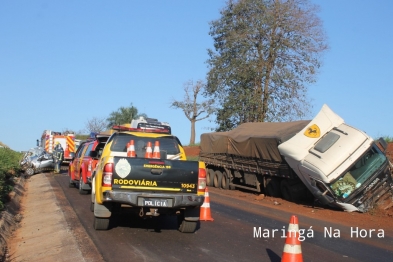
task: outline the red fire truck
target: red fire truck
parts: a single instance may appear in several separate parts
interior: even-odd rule
[[[44,147],[47,152],[52,153],[57,142],[59,142],[62,146],[64,150],[64,162],[69,162],[72,158],[73,153],[75,153],[75,134],[71,132],[57,132],[49,130],[44,130],[44,131],[41,137],[41,146]]]

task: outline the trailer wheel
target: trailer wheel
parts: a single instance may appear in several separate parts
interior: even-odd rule
[[[79,194],[84,195],[88,194],[88,190],[84,190],[83,187],[85,185],[82,176],[79,181]]]
[[[227,189],[225,190],[229,189],[229,186],[230,180],[226,172],[225,171],[222,173],[221,186],[222,189]]]
[[[214,180],[215,174],[214,170],[209,168],[207,174],[206,182],[209,187],[213,186],[213,182]]]
[[[232,181],[231,180],[232,184],[233,185],[229,185],[229,189],[231,190],[235,190],[236,188],[237,187],[233,184],[240,184],[239,178],[234,177]]]
[[[214,187],[219,188],[221,188],[221,182],[223,174],[222,173],[220,170],[216,170],[218,171],[215,171],[214,182]]]
[[[279,180],[274,178],[267,178],[266,181],[266,185],[265,190],[267,194],[268,195],[274,197],[281,197],[281,193]]]
[[[282,196],[285,200],[293,202],[294,200],[291,193],[290,186],[287,180],[286,181],[285,179],[281,181],[280,187],[282,195]]]

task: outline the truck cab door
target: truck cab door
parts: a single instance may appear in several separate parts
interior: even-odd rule
[[[83,143],[78,149],[78,150],[75,155],[75,157],[72,162],[73,168],[74,178],[75,180],[79,180],[80,175],[81,161],[81,157],[83,156],[83,152],[86,150],[87,144],[88,143]]]

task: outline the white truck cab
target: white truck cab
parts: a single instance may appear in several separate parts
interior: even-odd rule
[[[324,105],[318,114],[306,127],[291,138],[278,146],[280,152],[290,166],[314,196],[324,204],[339,208],[349,212],[354,211],[365,212],[372,207],[376,200],[386,193],[392,194],[393,186],[391,171],[391,165],[382,150],[386,150],[386,144],[381,142],[379,148],[372,138],[365,133],[344,123],[343,119],[332,111],[328,106]]]

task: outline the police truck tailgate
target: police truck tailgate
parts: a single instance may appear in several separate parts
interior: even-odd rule
[[[186,161],[159,159],[131,158],[121,157],[114,157],[114,167],[112,179],[112,191],[120,190],[145,191],[151,192],[172,193],[178,192],[181,193],[187,193],[196,194],[198,187],[198,161]]]

